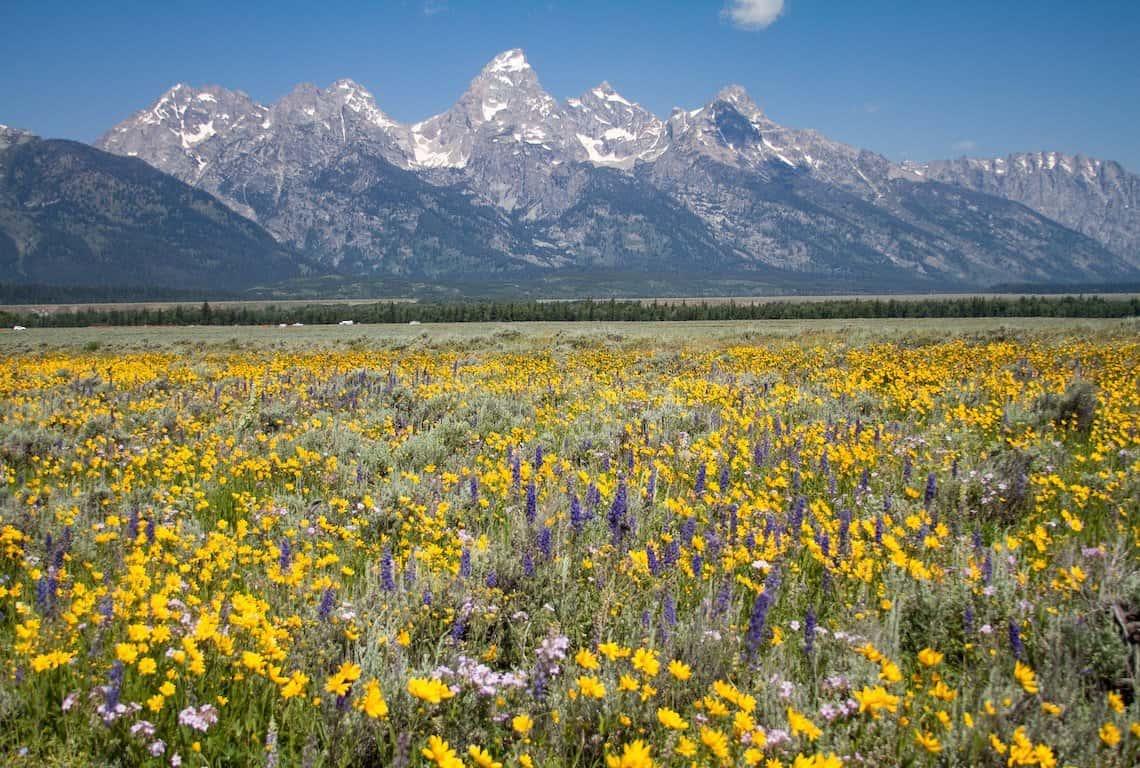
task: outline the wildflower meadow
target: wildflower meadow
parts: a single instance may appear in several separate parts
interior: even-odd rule
[[[313,344],[51,345],[0,349],[0,758],[5,766],[360,766],[515,767],[1137,766],[1140,757],[1140,344],[1134,325],[916,336],[834,332],[772,337],[750,325],[727,335],[624,336],[620,331],[532,336],[511,331],[466,338]]]

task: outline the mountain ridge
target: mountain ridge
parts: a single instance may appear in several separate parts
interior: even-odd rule
[[[1116,212],[1111,227],[1095,226],[1096,209],[1076,216],[1070,189],[1068,205],[1052,205],[1045,195],[989,180],[995,169],[963,173],[946,164],[895,163],[874,152],[837,142],[813,130],[790,128],[771,120],[740,86],[727,86],[702,106],[660,118],[603,82],[562,103],[545,91],[521,48],[492,57],[449,110],[408,125],[387,116],[367,88],[343,78],[324,89],[303,83],[273,105],[256,104],[240,91],[179,85],[105,134],[96,146],[137,157],[217,196],[234,210],[264,225],[275,237],[329,268],[376,274],[447,269],[559,269],[598,262],[661,268],[720,264],[737,270],[770,269],[832,277],[872,271],[884,280],[984,285],[993,280],[1100,280],[1134,275],[1140,266],[1140,222],[1110,188],[1098,193],[1101,207]],[[389,207],[377,204],[376,194],[392,186],[416,192]],[[628,205],[614,206],[606,173],[620,173]],[[444,211],[430,228],[419,226],[429,211]],[[373,191],[366,205],[357,193],[366,186]],[[462,230],[449,226],[466,219],[477,223]],[[334,171],[351,165],[357,176]]]

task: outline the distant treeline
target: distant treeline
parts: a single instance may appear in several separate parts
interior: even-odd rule
[[[1119,318],[1140,316],[1140,297],[1063,296],[979,297],[904,299],[844,299],[811,301],[725,302],[592,301],[432,303],[383,302],[368,304],[317,304],[297,306],[260,305],[212,307],[208,304],[142,308],[79,308],[44,314],[0,312],[0,322],[7,326],[52,327],[171,325],[239,325],[366,323],[538,321],[660,321],[903,318],[1036,317]]]

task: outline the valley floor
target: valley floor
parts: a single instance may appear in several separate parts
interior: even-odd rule
[[[251,765],[616,768],[914,766],[1135,766],[1140,760],[1137,646],[1140,606],[1140,342],[1137,320],[962,320],[467,324],[379,326],[30,329],[0,333],[0,745],[4,766],[247,766]]]

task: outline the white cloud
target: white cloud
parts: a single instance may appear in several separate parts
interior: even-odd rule
[[[425,16],[433,16],[437,14],[442,13],[448,10],[447,4],[447,0],[425,0],[422,9]]]
[[[975,150],[977,147],[977,143],[970,139],[963,139],[956,142],[952,145],[954,150],[962,152],[969,152]]]
[[[728,19],[737,27],[749,30],[760,30],[766,28],[776,21],[783,11],[784,7],[784,0],[731,0],[722,12],[722,16]]]

